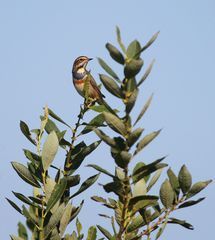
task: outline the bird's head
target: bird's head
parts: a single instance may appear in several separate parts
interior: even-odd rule
[[[73,72],[83,68],[84,69],[85,69],[89,61],[93,59],[91,58],[86,57],[88,56],[80,56],[74,61],[73,68]]]

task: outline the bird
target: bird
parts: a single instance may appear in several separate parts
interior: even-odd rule
[[[85,98],[85,102],[88,103],[88,100],[92,106],[96,101],[99,105],[104,105],[107,110],[113,114],[116,115],[115,111],[112,109],[104,99],[105,97],[102,93],[95,80],[89,71],[86,69],[88,62],[92,60],[93,59],[86,56],[80,56],[75,59],[75,60],[73,64],[72,71],[73,83],[75,88],[80,95]]]

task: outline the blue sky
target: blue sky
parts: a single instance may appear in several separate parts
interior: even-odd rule
[[[202,180],[213,179],[215,166],[214,153],[215,115],[214,108],[215,96],[214,92],[215,46],[215,17],[214,13],[215,5],[213,0],[198,1],[190,0],[172,1],[168,0],[158,1],[147,1],[143,0],[129,1],[67,1],[45,1],[9,0],[0,2],[0,31],[1,35],[0,46],[0,76],[1,86],[0,90],[1,124],[0,157],[1,161],[0,176],[1,191],[0,198],[0,208],[1,212],[0,225],[0,239],[9,239],[9,234],[16,233],[16,225],[19,220],[24,220],[5,201],[5,196],[14,199],[11,190],[30,194],[31,188],[23,183],[12,169],[10,162],[15,160],[25,164],[22,149],[30,146],[19,130],[19,120],[25,120],[31,128],[39,127],[39,116],[42,112],[43,105],[47,104],[69,123],[74,125],[82,98],[76,93],[71,81],[71,69],[72,63],[76,57],[83,54],[94,58],[89,67],[98,82],[98,74],[103,72],[96,60],[98,56],[104,58],[122,77],[121,70],[110,58],[104,46],[107,41],[116,44],[115,28],[116,24],[121,28],[122,36],[126,44],[136,38],[143,44],[157,31],[161,31],[159,37],[152,47],[145,52],[143,56],[147,66],[154,57],[156,62],[150,76],[141,88],[140,98],[133,115],[138,113],[144,102],[153,91],[154,98],[150,109],[142,122],[142,126],[149,132],[163,127],[161,135],[146,150],[138,160],[149,162],[160,156],[168,154],[167,162],[177,172],[184,162],[192,173],[194,182]],[[213,228],[213,220],[215,193],[213,183],[200,195],[208,198],[198,205],[173,215],[191,222],[195,226],[195,230],[191,231],[175,226],[168,226],[167,230],[161,239],[211,239]],[[91,201],[82,211],[80,219],[86,227],[93,224],[103,221],[95,212],[105,212],[99,206]],[[110,168],[111,164],[106,161],[111,161],[107,148],[103,145],[86,161]],[[96,172],[83,167],[81,171],[84,179]],[[86,193],[86,201],[93,194],[97,193],[97,185]],[[115,99],[103,90],[111,105],[116,104]],[[89,135],[89,142],[96,138],[92,135]],[[104,182],[108,180],[101,177],[100,182]]]

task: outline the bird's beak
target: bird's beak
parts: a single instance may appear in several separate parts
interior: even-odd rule
[[[88,61],[90,61],[94,58],[88,58]]]

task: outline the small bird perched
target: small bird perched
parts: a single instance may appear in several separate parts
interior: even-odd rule
[[[89,58],[85,56],[79,56],[74,62],[72,70],[73,82],[74,85],[78,93],[83,97],[84,97],[87,102],[90,99],[92,105],[95,101],[96,102],[101,105],[104,105],[107,109],[109,111],[115,115],[117,115],[116,114],[112,108],[108,105],[104,99],[105,96],[102,94],[96,82],[90,73],[91,72],[86,70],[86,67],[88,63],[93,58]]]

